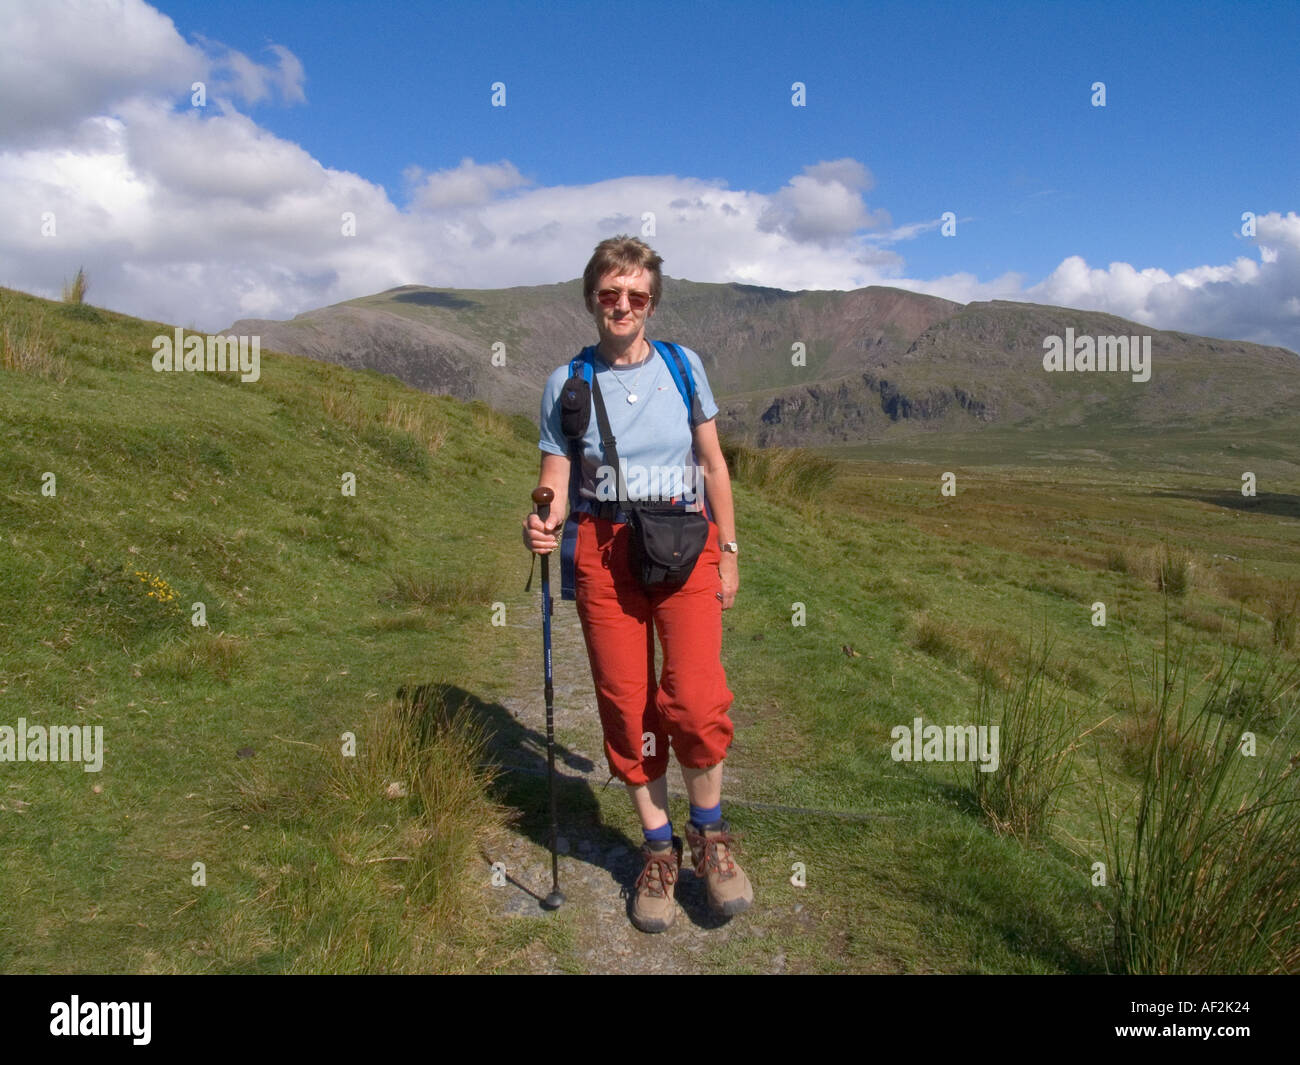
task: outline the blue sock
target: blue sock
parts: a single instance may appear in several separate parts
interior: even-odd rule
[[[673,835],[673,828],[671,820],[670,820],[660,827],[655,829],[643,829],[643,834],[647,842],[671,842]]]
[[[721,820],[721,802],[710,808],[702,808],[690,803],[690,821],[698,828],[702,828],[707,825]]]

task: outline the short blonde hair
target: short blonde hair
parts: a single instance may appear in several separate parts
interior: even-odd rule
[[[614,270],[621,274],[631,274],[643,269],[650,273],[651,308],[658,308],[662,289],[661,257],[642,240],[623,234],[602,241],[597,246],[584,271],[584,304],[589,308],[599,280],[606,274]]]

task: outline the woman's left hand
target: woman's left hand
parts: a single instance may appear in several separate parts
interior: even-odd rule
[[[739,587],[738,559],[736,554],[729,552],[722,554],[719,565],[722,588],[721,593],[721,600],[723,611],[733,607]]]

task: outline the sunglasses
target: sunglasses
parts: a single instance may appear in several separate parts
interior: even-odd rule
[[[631,309],[637,311],[644,310],[652,298],[650,293],[632,290],[610,289],[603,289],[596,292],[595,296],[601,306],[608,308],[616,307],[625,291],[628,298],[628,302]]]

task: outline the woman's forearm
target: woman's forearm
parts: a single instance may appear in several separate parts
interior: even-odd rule
[[[720,544],[736,540],[736,533],[733,497],[729,473],[724,459],[704,468],[704,482],[706,497],[713,520],[718,528]]]

